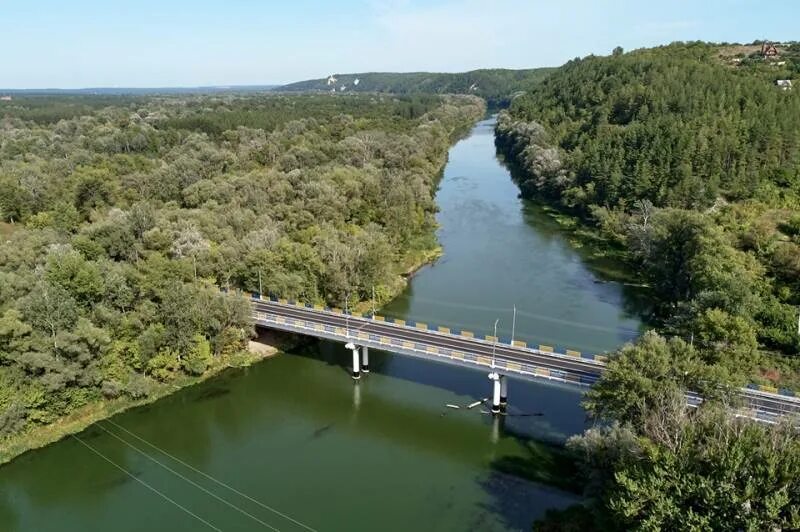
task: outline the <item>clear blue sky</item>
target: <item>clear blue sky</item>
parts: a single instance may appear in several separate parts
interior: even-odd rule
[[[485,67],[517,68],[558,65],[576,56],[607,54],[617,44],[629,49],[681,40],[703,40],[748,42],[762,37],[777,40],[800,39],[800,0],[641,0],[637,1],[563,0],[239,0],[70,0],[0,0],[0,88],[145,87],[281,83],[339,73],[369,71],[460,71]]]

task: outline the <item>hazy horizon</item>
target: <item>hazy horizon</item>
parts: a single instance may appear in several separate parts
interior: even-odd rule
[[[795,22],[800,16],[800,5],[788,0],[775,0],[766,11],[761,2],[742,0],[712,0],[702,3],[685,0],[655,5],[627,0],[604,6],[590,0],[560,2],[500,0],[489,5],[479,0],[342,0],[335,4],[310,0],[296,0],[290,4],[252,5],[244,0],[232,0],[224,6],[203,0],[144,1],[131,5],[110,5],[99,0],[78,0],[68,6],[52,0],[43,0],[35,4],[1,4],[0,44],[7,52],[0,76],[0,87],[6,90],[121,88],[176,88],[278,85],[340,73],[383,72],[461,72],[485,68],[517,69],[558,66],[575,57],[608,54],[617,45],[628,50],[679,41],[750,42],[757,39],[789,40],[795,37]]]

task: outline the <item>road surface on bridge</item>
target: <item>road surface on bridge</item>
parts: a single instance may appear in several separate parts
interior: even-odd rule
[[[261,326],[345,342],[350,341],[377,349],[475,368],[498,371],[531,380],[549,379],[576,385],[589,386],[598,380],[606,368],[603,360],[582,358],[529,347],[523,347],[506,343],[393,323],[295,304],[253,298],[255,323]],[[746,388],[739,390],[746,404],[739,414],[762,421],[773,422],[785,415],[800,415],[800,399]],[[689,405],[696,406],[703,401],[696,393],[689,393],[686,398]]]

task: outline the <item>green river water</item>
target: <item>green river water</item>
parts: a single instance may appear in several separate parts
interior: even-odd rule
[[[586,426],[580,390],[563,385],[510,380],[508,417],[495,421],[478,408],[453,410],[445,404],[465,405],[488,395],[491,384],[483,372],[371,352],[371,373],[355,386],[349,375],[350,354],[341,345],[314,343],[245,369],[233,370],[145,407],[123,413],[49,447],[28,453],[0,469],[0,531],[127,531],[262,530],[299,531],[524,530],[548,509],[580,502],[580,495],[568,489],[569,463],[561,463],[556,446]],[[489,334],[496,318],[501,336],[510,336],[513,305],[517,308],[515,338],[595,352],[614,348],[639,333],[635,297],[617,283],[599,281],[585,257],[571,247],[558,227],[536,206],[521,200],[507,170],[496,160],[490,119],[453,147],[437,197],[443,258],[418,272],[403,295],[382,310],[385,314]]]

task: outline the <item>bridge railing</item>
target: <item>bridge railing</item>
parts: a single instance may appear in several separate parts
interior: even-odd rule
[[[547,344],[530,344],[524,341],[516,340],[512,342],[509,338],[496,337],[489,335],[478,335],[471,331],[433,324],[419,321],[398,319],[370,313],[358,314],[349,313],[339,308],[298,302],[294,300],[270,296],[266,299],[261,297],[256,293],[251,293],[251,299],[258,301],[268,301],[284,305],[299,307],[340,315],[349,315],[356,319],[366,319],[396,326],[426,331],[430,333],[466,338],[487,343],[517,348],[539,354],[543,354],[570,359],[579,359],[603,367],[609,358],[605,355],[593,354],[570,349],[566,349],[562,352],[557,351],[555,347]]]
[[[569,371],[539,366],[533,361],[525,363],[511,360],[496,359],[493,366],[491,357],[470,353],[464,350],[443,347],[367,331],[352,330],[345,327],[333,325],[256,310],[255,317],[257,321],[282,330],[312,335],[336,341],[347,342],[351,341],[377,349],[396,352],[421,358],[436,360],[447,360],[452,363],[484,369],[495,369],[535,380],[546,380],[581,386],[592,386],[600,376],[580,375]],[[785,416],[797,415],[800,410],[791,404],[780,404],[766,410],[755,398],[744,395],[745,404],[734,409],[734,415],[768,423],[777,423]],[[687,404],[692,407],[698,407],[703,401],[702,397],[690,391],[687,395]],[[771,395],[764,392],[756,392],[762,395]]]
[[[421,322],[415,322],[411,320],[404,320],[366,313],[357,317],[370,319],[400,326],[421,328],[441,334],[448,334],[484,341],[493,342],[493,336],[476,335],[472,332],[467,330],[437,326]],[[525,342],[516,340],[512,342],[508,339],[498,338],[498,343],[529,350],[539,354],[546,353],[555,356],[560,356],[572,358],[577,358],[603,365],[608,361],[608,356],[603,354],[592,354],[566,348],[563,353],[556,351],[555,347],[544,344],[537,344],[535,348]],[[294,306],[299,306],[320,311],[336,314],[346,314],[343,310],[337,308],[299,302],[291,299],[287,299],[270,296],[266,298],[256,292],[250,292],[250,298],[257,301],[269,301]],[[800,393],[789,388],[751,383],[746,385],[746,389],[788,398],[795,398],[800,400]],[[236,290],[243,295],[246,293]]]
[[[598,376],[581,375],[565,370],[544,367],[533,362],[527,363],[495,359],[493,366],[491,357],[470,353],[465,350],[446,348],[415,341],[362,331],[348,331],[346,327],[337,326],[260,311],[255,311],[255,317],[259,322],[272,324],[277,328],[331,339],[345,342],[352,341],[378,349],[399,352],[430,359],[447,359],[462,365],[482,367],[488,369],[493,367],[527,377],[537,378],[583,386],[590,386],[598,380]]]

